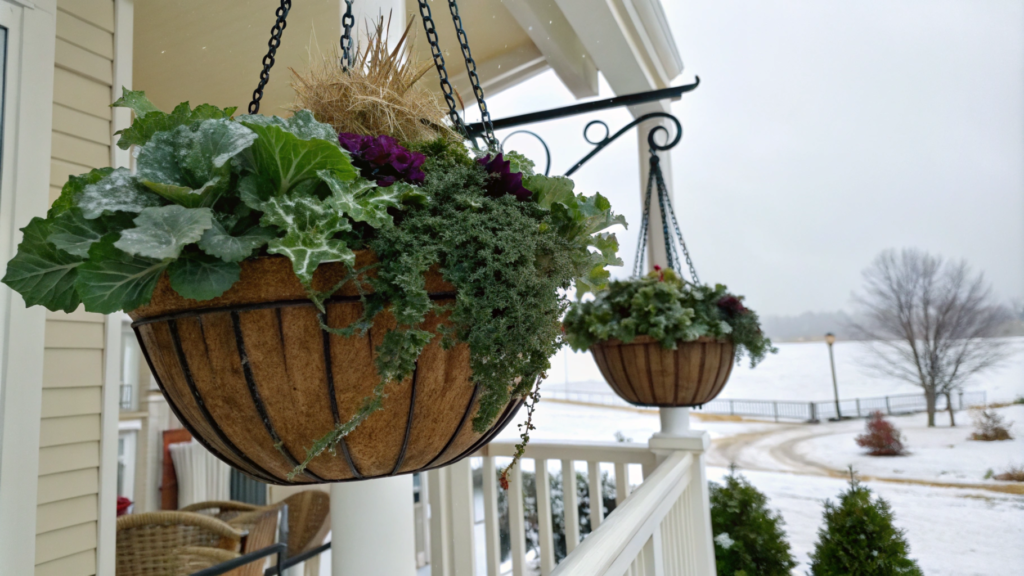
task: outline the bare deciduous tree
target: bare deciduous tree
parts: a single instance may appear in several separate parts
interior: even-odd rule
[[[1009,309],[997,301],[982,274],[974,274],[965,262],[952,262],[919,250],[906,249],[901,251],[888,250],[880,254],[865,272],[863,292],[855,296],[859,320],[853,327],[860,338],[867,340],[872,352],[871,368],[876,371],[920,386],[925,393],[929,427],[935,425],[936,401],[940,394],[946,396],[951,426],[955,426],[952,397],[973,376],[994,366],[1006,358],[1011,351],[1006,340],[994,338],[1012,317]]]

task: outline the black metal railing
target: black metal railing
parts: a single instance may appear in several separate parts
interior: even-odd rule
[[[836,418],[835,400],[817,401],[753,400],[745,399],[714,399],[696,410],[703,413],[771,419],[775,421],[790,420],[814,422]],[[888,415],[906,414],[926,411],[927,403],[923,394],[903,394],[878,397],[843,399],[839,401],[842,417],[866,417],[876,411]],[[543,397],[550,399],[609,406],[630,406],[627,402],[609,392],[584,392],[555,390],[545,392]],[[953,410],[959,410],[987,404],[987,393],[983,391],[966,391],[952,395]],[[947,398],[940,395],[936,400],[936,411],[948,410]]]
[[[256,551],[248,553],[194,573],[190,576],[219,576],[246,565],[276,554],[275,565],[268,568],[264,571],[264,576],[282,575],[285,570],[323,553],[331,548],[332,543],[328,542],[318,547],[291,557],[287,557],[287,545],[283,543],[278,543]]]

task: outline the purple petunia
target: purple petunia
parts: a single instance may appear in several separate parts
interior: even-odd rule
[[[507,194],[511,194],[521,201],[529,200],[533,193],[522,185],[522,173],[513,173],[510,169],[510,161],[503,160],[503,154],[499,153],[493,157],[489,155],[476,161],[489,173],[489,177],[486,191],[488,195],[498,197]]]
[[[399,145],[395,139],[386,135],[374,137],[342,132],[339,136],[339,144],[351,154],[354,166],[359,169],[362,176],[376,181],[378,186],[385,187],[401,180],[414,184],[422,184],[426,176],[420,168],[426,159],[423,154],[410,151]]]
[[[718,308],[725,312],[728,316],[733,317],[747,313],[748,309],[744,306],[738,297],[730,295],[726,295],[719,299],[717,303]]]

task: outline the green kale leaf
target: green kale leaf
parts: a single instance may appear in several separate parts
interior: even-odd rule
[[[200,301],[215,298],[221,295],[239,280],[241,267],[236,262],[229,262],[200,253],[187,253],[171,263],[168,267],[168,274],[171,286],[177,293],[186,298]]]
[[[198,243],[199,247],[206,253],[228,262],[239,262],[251,256],[253,252],[264,245],[277,236],[277,232],[273,229],[257,225],[236,236],[231,235],[220,222],[215,219],[212,226],[204,232]]]
[[[89,311],[107,314],[122,310],[129,311],[148,303],[159,278],[169,264],[169,260],[160,260],[130,255],[114,246],[117,234],[109,234],[90,248],[89,259],[78,267],[78,274],[75,284],[77,292]]]
[[[347,152],[341,149],[336,136],[330,126],[316,122],[308,111],[302,111],[287,120],[274,117],[244,116],[238,120],[258,135],[258,140],[242,154],[247,167],[271,185],[272,195],[279,196],[286,194],[299,184],[311,180],[318,181],[318,171],[329,170],[340,180],[351,180],[356,178],[358,173],[351,163]],[[325,138],[327,130],[331,132],[331,138]]]
[[[23,238],[16,255],[7,265],[6,273],[2,282],[21,294],[28,306],[41,305],[52,311],[73,312],[81,302],[75,288],[78,266],[82,263],[82,258],[59,249],[46,240],[51,232],[51,225],[49,221],[34,217],[23,230]]]
[[[181,103],[169,114],[160,111],[145,96],[144,92],[123,89],[123,95],[111,106],[131,108],[137,115],[130,127],[116,132],[119,137],[117,146],[126,151],[133,145],[145,145],[156,133],[170,131],[180,126],[189,126],[199,121],[216,118],[229,119],[236,108],[221,109],[204,103],[192,111],[188,102]]]
[[[106,214],[117,212],[130,212],[137,213],[146,208],[160,206],[164,203],[161,198],[140,185],[137,178],[126,168],[117,168],[102,178],[86,185],[75,197],[76,202],[86,219],[94,219]]]

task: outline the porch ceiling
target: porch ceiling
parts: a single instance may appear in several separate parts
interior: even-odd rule
[[[617,94],[666,87],[683,68],[658,0],[473,0],[460,3],[461,16],[485,92],[492,95],[551,68],[578,99],[597,95],[597,71],[602,71]],[[161,0],[135,3],[134,88],[145,90],[159,107],[169,110],[180,101],[238,107],[244,111],[257,84],[276,3],[266,0]],[[303,69],[311,56],[336,53],[343,0],[301,0],[294,3],[260,111],[280,114],[292,98],[290,68]],[[452,21],[445,2],[432,0],[431,7],[451,79],[468,109],[475,104]],[[418,13],[417,0],[356,0],[358,26],[364,29],[365,15],[404,9],[409,17]],[[431,55],[419,22],[414,23],[416,58],[429,60]],[[438,91],[436,80],[427,79],[427,86]]]

